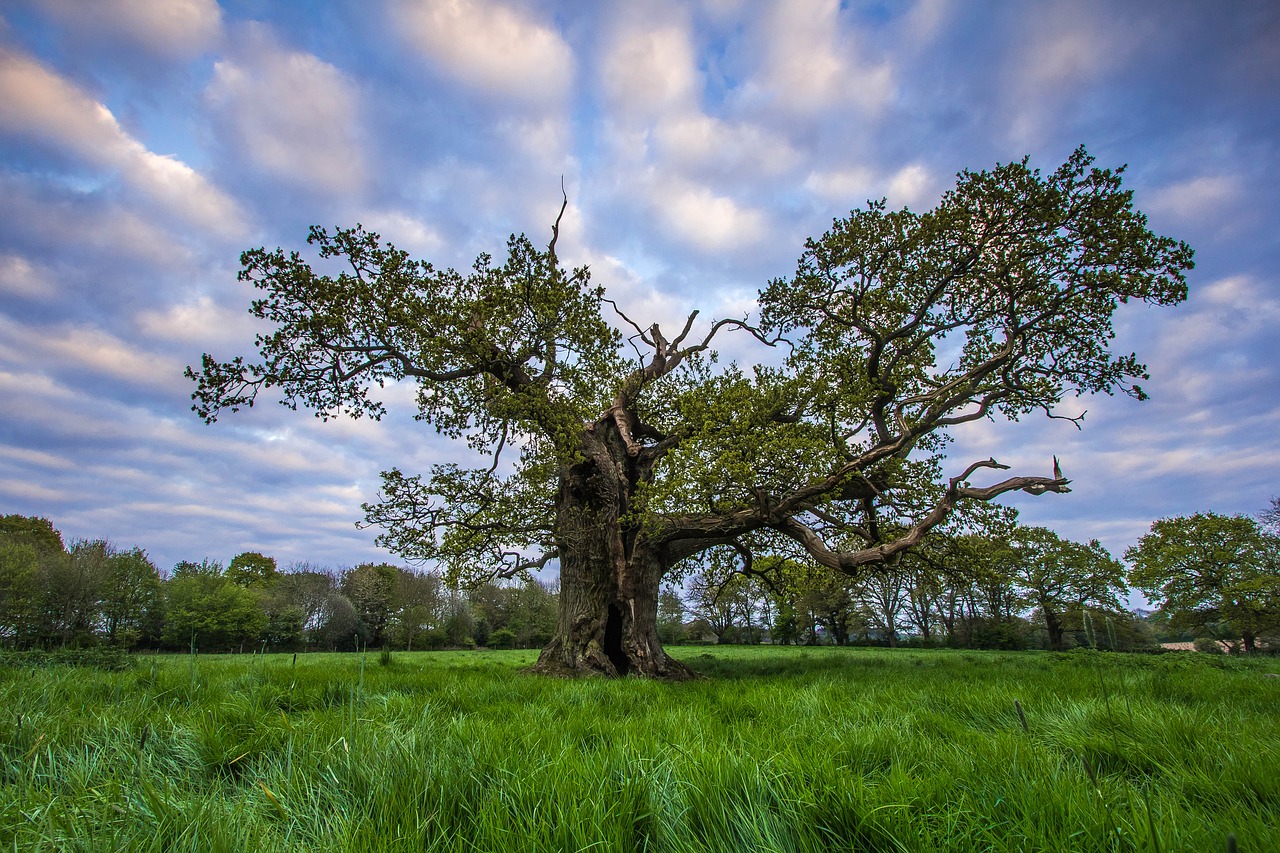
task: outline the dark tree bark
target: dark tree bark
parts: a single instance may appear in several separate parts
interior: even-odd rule
[[[556,526],[561,582],[557,631],[542,652],[532,671],[565,676],[593,674],[641,676],[679,680],[694,677],[694,672],[665,653],[657,631],[658,595],[663,575],[667,569],[628,512],[638,486],[647,472],[637,454],[629,453],[616,418],[607,417],[595,423],[582,435],[583,459],[562,471],[558,490]]]
[[[1052,608],[1046,605],[1042,605],[1042,611],[1044,616],[1048,638],[1049,648],[1055,651],[1063,651],[1063,630],[1061,622],[1058,616]]]

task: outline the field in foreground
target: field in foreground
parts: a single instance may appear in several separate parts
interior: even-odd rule
[[[129,672],[0,667],[0,847],[25,850],[708,850],[1225,850],[1231,832],[1243,851],[1280,850],[1280,682],[1280,660],[1244,661],[1190,654],[1143,657],[1084,652],[1062,654],[755,647],[674,650],[709,679],[680,685],[621,680],[555,681],[522,674],[534,652],[397,653],[387,666],[371,655],[145,657]]]

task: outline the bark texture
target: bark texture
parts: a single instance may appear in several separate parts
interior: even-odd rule
[[[614,423],[607,418],[588,429],[583,440],[583,458],[562,471],[557,499],[557,530],[561,577],[557,631],[532,669],[537,673],[564,676],[595,675],[618,676],[630,675],[675,680],[697,677],[692,670],[666,655],[657,633],[658,593],[665,568],[646,543],[638,523],[627,516],[639,480],[643,475]]]

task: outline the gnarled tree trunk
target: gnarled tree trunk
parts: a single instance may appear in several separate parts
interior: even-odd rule
[[[648,546],[638,523],[626,515],[641,476],[611,418],[593,424],[584,434],[582,458],[562,471],[557,498],[557,534],[560,564],[559,612],[556,632],[532,670],[545,675],[632,675],[679,680],[696,676],[691,669],[666,655],[657,633],[658,594],[665,567]]]

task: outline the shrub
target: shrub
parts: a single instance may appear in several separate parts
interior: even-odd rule
[[[1212,654],[1224,654],[1222,645],[1219,641],[1211,638],[1201,637],[1193,641],[1194,646],[1197,651]]]

